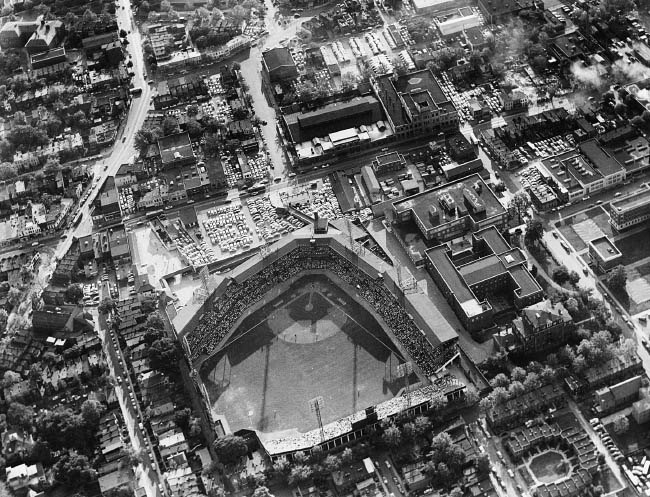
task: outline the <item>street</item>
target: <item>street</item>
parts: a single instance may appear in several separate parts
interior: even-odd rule
[[[112,330],[103,316],[98,314],[95,307],[92,312],[99,335],[103,343],[105,353],[112,377],[116,379],[118,383],[115,387],[117,396],[129,435],[133,451],[141,456],[141,462],[138,466],[136,473],[139,484],[146,489],[147,497],[161,497],[159,488],[160,480],[160,469],[156,460],[150,457],[152,444],[146,431],[140,428],[140,422],[143,418],[130,375],[125,363],[123,354],[118,343],[117,333]]]

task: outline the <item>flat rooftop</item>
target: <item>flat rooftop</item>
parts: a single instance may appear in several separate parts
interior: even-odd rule
[[[403,156],[397,152],[389,152],[378,156],[377,155],[376,160],[379,165],[387,165],[392,164],[396,162],[400,162],[403,160]]]
[[[610,204],[612,209],[619,211],[630,210],[646,204],[650,202],[650,189],[645,189],[623,198],[614,201]]]
[[[447,7],[449,3],[449,0],[413,0],[414,7],[419,10],[424,9],[433,9],[437,7]]]
[[[525,296],[535,294],[542,289],[525,267],[526,260],[519,249],[511,248],[495,227],[489,227],[474,234],[475,239],[484,239],[492,253],[462,265],[456,265],[450,258],[449,244],[442,244],[426,251],[426,255],[441,275],[468,316],[479,314],[483,311],[482,306],[471,287],[481,282],[494,278],[503,273],[509,273],[519,290],[519,296]]]
[[[478,174],[475,174],[443,186],[425,191],[406,198],[393,204],[394,208],[398,213],[412,209],[414,215],[427,229],[431,229],[442,224],[447,223],[468,215],[473,215],[469,211],[459,217],[457,213],[450,215],[439,216],[439,222],[434,224],[430,218],[429,211],[431,205],[440,210],[440,200],[442,196],[450,195],[457,205],[465,205],[465,190],[473,192],[478,200],[485,208],[486,218],[501,214],[506,211],[492,191]],[[474,187],[478,182],[480,193]]]
[[[604,236],[590,241],[590,243],[598,253],[601,258],[605,260],[621,256],[621,253],[611,240],[606,236]]]
[[[626,138],[617,142],[611,146],[605,147],[605,150],[619,162],[623,167],[629,171],[647,167],[650,159],[650,144],[646,138],[642,136],[636,136],[631,138]]]
[[[588,140],[580,144],[579,148],[582,154],[589,160],[602,176],[608,176],[622,170],[623,168],[614,157],[610,156],[595,140]]]

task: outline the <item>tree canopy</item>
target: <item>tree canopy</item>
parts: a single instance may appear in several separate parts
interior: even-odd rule
[[[237,464],[248,451],[245,439],[235,435],[226,435],[215,440],[213,446],[220,462],[225,465],[229,466]]]

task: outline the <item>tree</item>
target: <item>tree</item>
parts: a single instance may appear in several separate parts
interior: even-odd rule
[[[568,269],[563,265],[554,270],[552,274],[552,279],[557,283],[561,285],[569,281],[570,275]]]
[[[200,138],[203,133],[203,126],[195,119],[190,119],[186,125],[186,129],[188,133],[191,138]]]
[[[571,270],[569,274],[569,280],[572,285],[577,285],[581,278],[579,274],[574,270]]]
[[[59,159],[55,157],[49,157],[45,163],[42,170],[46,176],[54,175],[61,170],[61,165]]]
[[[390,447],[394,448],[398,447],[401,443],[402,439],[402,435],[400,429],[396,425],[392,424],[385,430],[382,437],[385,443]]]
[[[81,408],[81,415],[86,425],[94,430],[98,427],[100,419],[104,411],[103,405],[99,402],[95,400],[88,399],[82,403]]]
[[[26,149],[34,148],[45,145],[50,141],[46,133],[43,129],[33,127],[29,125],[19,125],[13,127],[10,131],[7,137],[8,141],[17,147],[22,147]]]
[[[194,104],[190,104],[192,105],[188,105],[187,109],[187,113],[190,117],[198,115],[199,111],[199,109],[198,105]]]
[[[143,155],[151,144],[155,143],[158,138],[162,135],[162,131],[158,128],[145,127],[138,131],[135,135],[134,142],[134,146],[138,151],[140,155]]]
[[[65,294],[66,302],[77,303],[82,299],[84,295],[83,290],[80,284],[72,284],[67,287]]]
[[[66,448],[70,448],[86,452],[88,449],[94,434],[94,429],[87,424],[81,415],[75,414],[71,409],[60,407],[53,410],[45,411],[36,416],[35,422],[36,430],[41,439],[49,443],[53,450],[58,450]]]
[[[92,481],[96,478],[96,472],[91,468],[87,457],[80,454],[73,450],[66,452],[58,459],[53,468],[56,480],[70,487],[80,487]]]
[[[536,220],[529,220],[527,223],[526,234],[524,239],[527,244],[532,245],[537,243],[543,239],[544,229],[541,221],[534,219]]]
[[[509,398],[508,390],[502,387],[494,388],[490,395],[495,406],[496,405],[500,405],[506,402]]]
[[[220,149],[220,142],[215,135],[210,135],[205,138],[204,150],[207,157],[211,157],[217,155]]]
[[[432,426],[431,422],[428,417],[422,416],[417,416],[414,421],[415,433],[419,436],[423,436],[427,434],[431,430]]]
[[[486,413],[490,411],[494,406],[493,398],[489,397],[484,397],[479,403],[479,409],[482,413]]]
[[[626,285],[627,279],[627,275],[625,267],[623,265],[619,265],[610,272],[607,277],[607,282],[608,286],[614,290],[624,290]]]
[[[11,306],[15,307],[15,306],[19,305],[22,299],[22,293],[18,288],[12,287],[9,291],[7,295],[7,300]]]
[[[512,398],[520,396],[524,394],[526,390],[523,384],[519,381],[513,381],[510,386],[508,390],[508,392],[511,398]]]
[[[288,479],[289,484],[293,485],[301,483],[306,481],[310,479],[313,473],[312,469],[308,466],[304,465],[295,465],[291,470]]]
[[[476,466],[477,470],[480,475],[485,475],[489,472],[491,464],[489,458],[486,454],[480,454],[476,459]]]
[[[120,29],[119,34],[120,38],[126,38],[128,33],[123,29]]]
[[[160,313],[156,311],[157,312],[153,312],[147,317],[146,324],[147,327],[162,331],[165,329],[165,323]]]
[[[509,378],[503,373],[500,373],[490,380],[490,385],[492,388],[501,387],[506,388],[509,386],[510,382]]]
[[[4,374],[2,383],[4,388],[10,387],[11,386],[22,381],[22,378],[20,374],[16,372],[9,370],[4,373]]]
[[[523,383],[524,386],[527,391],[531,391],[536,389],[542,386],[542,383],[538,374],[534,372],[527,373],[527,375]]]
[[[213,446],[220,462],[226,466],[232,466],[239,462],[241,459],[248,451],[245,439],[235,435],[226,435],[215,440]]]
[[[171,9],[171,5],[169,1],[170,0],[162,0],[160,4],[160,10],[163,12],[169,12]]]
[[[511,379],[514,381],[523,382],[525,379],[527,374],[525,370],[523,368],[519,367],[514,367],[511,372]]]
[[[34,411],[32,407],[18,402],[11,402],[7,410],[6,418],[8,424],[18,426],[26,430],[30,430],[31,428],[34,417]]]
[[[115,308],[115,304],[111,298],[109,297],[105,297],[100,303],[98,307],[98,312],[105,315],[114,310]]]
[[[334,455],[330,454],[325,459],[323,463],[323,467],[330,473],[337,470],[341,467],[341,462],[340,458]]]
[[[4,333],[6,331],[6,327],[8,322],[8,314],[6,310],[4,309],[0,309],[0,333]]]
[[[623,434],[628,431],[630,427],[630,423],[628,417],[622,414],[615,418],[613,425],[614,432],[618,434]]]
[[[240,22],[246,19],[247,17],[247,13],[245,9],[240,5],[236,5],[230,12],[230,16],[234,18],[236,21]]]
[[[175,117],[170,116],[166,116],[162,123],[162,128],[163,136],[167,136],[178,132],[178,123]]]
[[[257,488],[256,488],[254,492],[252,497],[274,497],[266,486],[261,486]]]
[[[522,221],[522,216],[526,214],[527,210],[530,205],[530,197],[524,190],[515,194],[509,203],[508,209],[514,212],[518,217],[519,223],[523,222]]]
[[[341,454],[341,459],[342,463],[346,464],[350,464],[353,460],[353,454],[352,450],[348,447],[347,446]]]
[[[0,164],[0,180],[4,180],[11,179],[16,177],[18,172],[17,168],[14,164],[7,162]]]
[[[153,369],[168,374],[174,374],[178,372],[178,361],[180,358],[180,354],[176,342],[169,338],[164,337],[157,340],[155,340],[147,350],[148,357],[150,365]]]
[[[190,418],[191,414],[191,409],[185,408],[175,412],[174,420],[177,426],[182,429],[186,429],[189,425]]]

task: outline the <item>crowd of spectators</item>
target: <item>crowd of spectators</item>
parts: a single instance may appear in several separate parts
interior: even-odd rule
[[[195,360],[202,355],[210,355],[217,351],[221,343],[243,312],[252,306],[277,285],[306,270],[328,270],[356,289],[357,293],[372,306],[425,375],[430,376],[448,359],[450,351],[444,344],[435,348],[419,329],[381,279],[371,277],[329,247],[306,246],[297,248],[276,260],[239,285],[233,280],[224,293],[215,301],[213,309],[203,317],[196,328],[188,334],[187,340],[191,353],[190,359]]]

